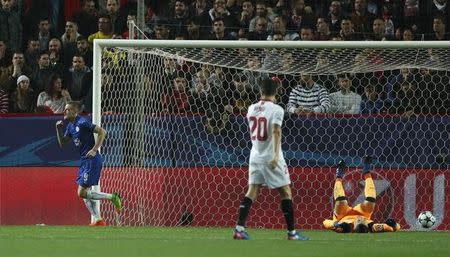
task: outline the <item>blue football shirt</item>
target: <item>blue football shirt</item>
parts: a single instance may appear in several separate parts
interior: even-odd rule
[[[95,124],[81,116],[77,115],[73,123],[69,123],[65,131],[64,135],[71,138],[78,149],[81,157],[81,159],[85,159],[88,151],[92,149],[95,144],[95,140],[93,132],[96,126]]]

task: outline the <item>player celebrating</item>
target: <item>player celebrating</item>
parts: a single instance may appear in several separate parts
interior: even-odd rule
[[[249,165],[249,188],[239,208],[239,218],[235,229],[233,238],[239,240],[246,240],[251,239],[245,229],[245,222],[252,204],[256,199],[262,185],[266,185],[271,189],[277,189],[281,198],[281,208],[287,224],[288,232],[287,240],[309,240],[294,229],[294,215],[289,173],[281,149],[281,127],[283,120],[284,112],[283,108],[274,103],[276,94],[277,86],[271,79],[266,79],[262,82],[261,91],[261,98],[259,102],[250,106],[248,110],[247,117],[250,129],[252,144]]]
[[[106,226],[105,222],[100,216],[96,200],[106,199],[110,200],[118,211],[122,210],[121,198],[118,193],[109,194],[101,192],[97,192],[90,190],[92,186],[98,185],[101,172],[102,162],[102,158],[98,151],[106,136],[106,131],[102,128],[92,123],[83,117],[79,116],[80,104],[77,102],[70,102],[65,106],[64,113],[64,120],[70,121],[62,137],[62,128],[65,122],[62,120],[56,122],[56,130],[58,142],[61,147],[72,139],[74,143],[78,148],[81,156],[81,163],[77,178],[78,190],[78,196],[83,199],[91,215],[95,218],[95,222],[91,223],[92,226]],[[93,132],[98,134],[97,141],[94,138]]]
[[[323,224],[325,228],[341,233],[348,233],[353,232],[357,233],[380,232],[394,232],[400,230],[400,225],[396,223],[394,219],[389,219],[384,223],[375,223],[370,219],[375,206],[376,194],[376,190],[370,173],[372,160],[371,156],[365,156],[363,160],[363,166],[362,173],[365,179],[365,186],[364,190],[365,196],[365,201],[361,204],[359,204],[352,208],[348,204],[343,187],[342,181],[345,171],[345,161],[339,161],[336,172],[336,179],[334,187],[334,196],[335,204],[333,218],[332,220],[328,219],[324,220]]]

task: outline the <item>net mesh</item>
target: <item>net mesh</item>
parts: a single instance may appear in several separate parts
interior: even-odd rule
[[[449,190],[448,153],[449,145],[449,111],[450,49],[294,49],[272,48],[219,48],[209,49],[187,48],[103,47],[101,55],[101,98],[102,125],[109,133],[102,149],[105,159],[102,187],[103,191],[119,191],[124,199],[124,211],[118,216],[109,205],[102,205],[103,216],[112,224],[138,226],[174,226],[183,225],[206,226],[233,226],[237,217],[237,209],[246,189],[248,160],[251,145],[245,116],[247,107],[259,98],[259,84],[265,78],[271,77],[281,84],[278,93],[278,103],[287,111],[283,128],[282,146],[291,176],[297,227],[304,229],[321,229],[323,219],[332,218],[332,193],[334,181],[334,166],[339,159],[344,159],[349,167],[344,180],[345,190],[351,204],[356,204],[364,200],[363,179],[360,171],[361,157],[368,154],[375,157],[374,179],[377,190],[377,204],[372,219],[379,223],[392,216],[406,229],[419,229],[415,218],[422,210],[431,210],[437,218],[436,228],[448,230],[450,215],[446,207],[445,193]],[[285,224],[280,208],[277,192],[264,189],[252,208],[246,226],[253,227],[280,228]],[[295,94],[298,85],[305,87],[309,79],[322,86],[330,102],[321,111],[296,113],[302,93]],[[354,93],[348,96],[347,87]]]

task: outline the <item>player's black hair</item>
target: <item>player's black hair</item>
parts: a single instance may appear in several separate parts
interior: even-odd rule
[[[352,229],[352,225],[348,223],[343,222],[343,223],[340,224],[340,226],[342,229],[342,233],[351,233]]]
[[[363,224],[358,224],[355,228],[355,232],[358,233],[368,233],[369,231],[369,227],[367,225]]]
[[[271,96],[276,94],[277,88],[278,85],[271,79],[269,78],[267,78],[262,81],[261,89],[261,93],[262,95]]]

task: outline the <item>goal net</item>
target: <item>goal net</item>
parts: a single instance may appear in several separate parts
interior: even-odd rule
[[[335,176],[335,164],[343,158],[349,167],[344,179],[344,186],[350,204],[354,205],[364,200],[364,181],[360,171],[362,157],[369,154],[375,158],[375,167],[372,173],[377,191],[377,205],[372,217],[375,222],[383,222],[388,218],[394,218],[406,229],[418,229],[417,216],[423,210],[432,210],[437,220],[434,229],[450,230],[449,193],[449,137],[450,47],[437,42],[297,42],[203,41],[99,40],[94,43],[94,99],[93,120],[109,131],[102,150],[105,160],[101,184],[104,191],[121,193],[125,207],[120,215],[115,214],[111,205],[102,204],[102,213],[110,224],[136,226],[235,226],[238,207],[247,187],[248,160],[251,144],[245,114],[248,106],[259,99],[259,82],[268,77],[279,83],[278,100],[286,114],[283,126],[282,146],[291,176],[297,228],[303,229],[321,229],[323,220],[332,217],[333,202],[332,195]],[[283,228],[285,223],[280,209],[277,191],[264,190],[253,205],[246,225],[250,227]],[[319,84],[320,96],[310,90],[314,83]],[[302,103],[309,111],[296,113]]]

